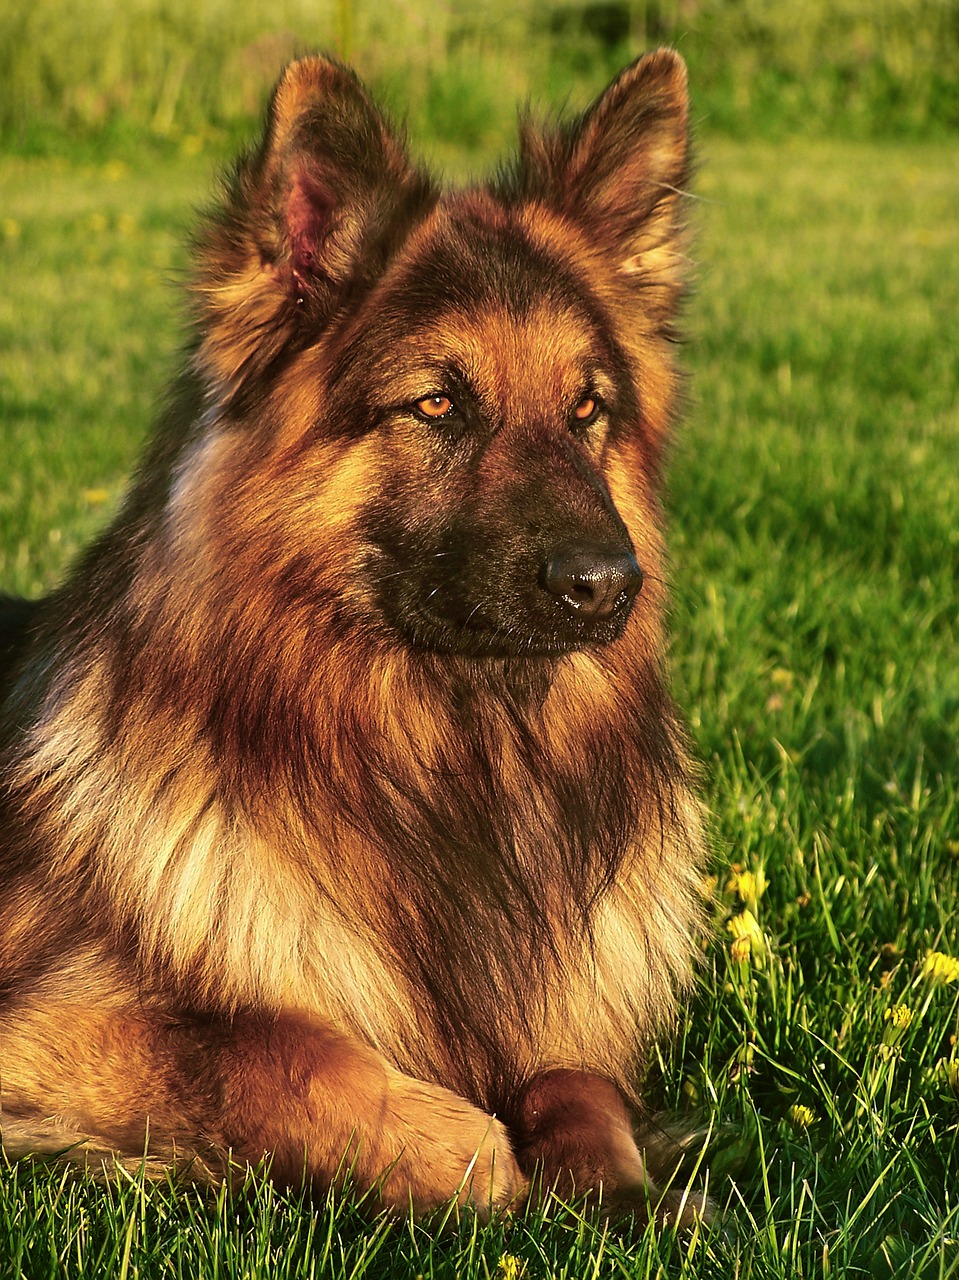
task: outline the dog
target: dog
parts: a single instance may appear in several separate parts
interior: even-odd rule
[[[680,385],[673,346],[684,271],[683,197],[688,165],[686,74],[679,55],[662,49],[631,64],[580,118],[550,127],[525,120],[516,159],[485,186],[446,192],[409,159],[404,141],[350,70],[321,56],[291,63],[276,87],[260,145],[239,161],[195,240],[191,328],[181,369],[118,515],[48,598],[0,606],[2,807],[0,954],[3,1140],[9,1155],[57,1153],[93,1169],[117,1160],[225,1180],[267,1158],[274,1180],[325,1189],[347,1178],[378,1207],[421,1214],[452,1200],[485,1214],[521,1203],[536,1187],[600,1200],[608,1213],[682,1217],[676,1191],[661,1200],[639,1080],[645,1058],[690,984],[702,914],[703,820],[683,730],[663,677],[665,594],[661,470]]]

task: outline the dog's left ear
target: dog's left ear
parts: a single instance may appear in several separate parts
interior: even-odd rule
[[[543,132],[526,123],[521,134],[517,195],[540,200],[581,226],[621,276],[643,286],[643,309],[657,311],[663,318],[673,310],[682,279],[681,204],[688,166],[688,102],[686,69],[682,58],[672,50],[663,49],[637,60],[622,73],[578,120],[560,130]]]
[[[347,292],[362,288],[378,277],[398,243],[434,197],[428,179],[409,162],[404,140],[381,114],[354,73],[329,58],[311,57],[289,64],[275,90],[260,147],[240,162],[229,183],[222,209],[206,224],[197,240],[194,286],[200,332],[199,361],[222,395],[238,390],[250,376],[256,377],[292,343],[313,341]]]

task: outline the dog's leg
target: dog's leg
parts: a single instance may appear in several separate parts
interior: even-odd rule
[[[305,1158],[310,1175],[324,1186],[332,1180],[345,1151],[357,1186],[378,1186],[378,1194],[386,1206],[425,1211],[454,1197],[484,1212],[508,1205],[525,1189],[503,1125],[445,1088],[401,1074],[373,1050],[307,1019],[289,1017],[272,1024],[255,1019],[233,1024],[219,1063],[223,1090],[219,1116],[224,1141],[251,1162],[267,1151],[273,1155],[277,1177],[293,1183],[300,1178]]]
[[[703,1197],[671,1188],[661,1192],[651,1177],[635,1137],[631,1117],[620,1091],[609,1081],[586,1072],[556,1068],[534,1076],[523,1090],[514,1137],[520,1167],[546,1191],[552,1189],[565,1200],[587,1194],[600,1201],[604,1212],[611,1217],[633,1216],[644,1222],[652,1212],[657,1222],[688,1226],[709,1212]]]
[[[296,1186],[305,1178],[320,1190],[350,1175],[359,1190],[373,1189],[378,1204],[423,1212],[454,1198],[483,1212],[509,1205],[525,1188],[503,1126],[447,1089],[403,1075],[372,1049],[304,1015],[176,1023],[137,1015],[95,1013],[68,1005],[28,1012],[0,1028],[4,1045],[3,1078],[4,1145],[13,1154],[77,1143],[73,1158],[103,1160],[105,1152],[118,1152],[128,1163],[145,1154],[152,1162],[198,1160],[217,1175],[269,1158],[275,1180]]]

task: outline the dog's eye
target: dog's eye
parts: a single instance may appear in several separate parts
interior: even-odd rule
[[[602,406],[598,396],[588,395],[583,397],[573,410],[573,420],[575,426],[585,426],[591,424],[598,416]]]
[[[419,414],[428,419],[435,420],[449,417],[454,411],[454,405],[450,398],[444,395],[438,394],[425,397],[415,402],[414,407]]]

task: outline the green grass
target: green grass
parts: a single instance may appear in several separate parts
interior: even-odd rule
[[[670,469],[674,681],[704,762],[705,788],[714,812],[718,898],[714,935],[705,943],[701,988],[675,1043],[664,1045],[648,1086],[655,1103],[715,1126],[708,1180],[723,1217],[691,1239],[649,1235],[628,1242],[566,1211],[489,1227],[367,1223],[347,1195],[316,1213],[259,1180],[250,1196],[212,1198],[126,1180],[106,1189],[27,1166],[0,1171],[0,1275],[35,1277],[509,1277],[555,1277],[959,1276],[958,985],[922,976],[930,949],[959,957],[959,636],[959,345],[955,342],[959,185],[953,145],[814,142],[783,146],[705,140],[697,189],[699,282],[689,310],[690,404]],[[120,164],[2,157],[4,290],[0,296],[0,584],[33,594],[54,582],[115,501],[175,358],[179,335],[173,291],[191,204],[205,199],[210,159],[169,148]],[[757,922],[749,955],[738,959],[726,917],[748,905]],[[729,869],[735,863],[766,880],[764,893]]]

